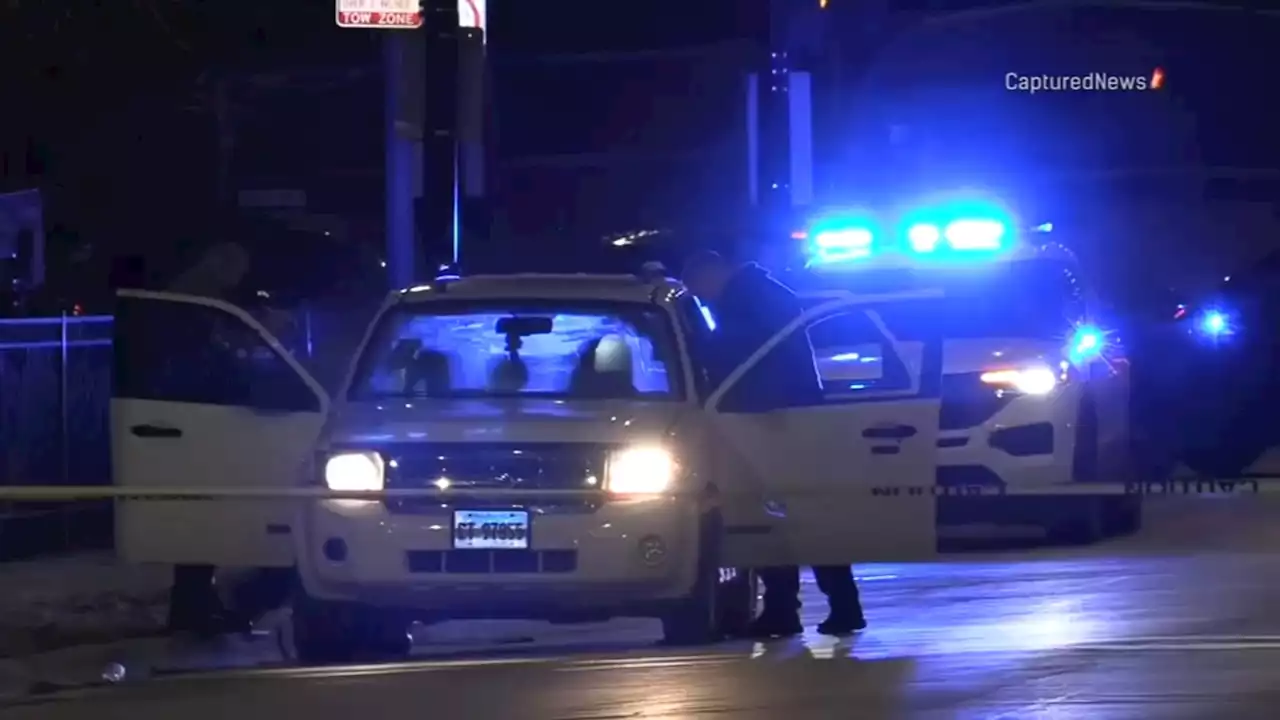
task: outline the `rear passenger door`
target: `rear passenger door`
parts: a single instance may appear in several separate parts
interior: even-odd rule
[[[932,494],[910,494],[909,489],[933,485],[936,471],[941,355],[941,342],[901,343],[890,333],[874,310],[875,298],[830,301],[806,312],[727,378],[708,400],[724,500],[726,563],[737,565],[818,565],[928,558],[936,553],[936,508]],[[847,329],[836,346],[823,343],[824,391],[822,398],[807,398],[776,407],[762,407],[752,400],[751,384],[770,381],[750,374],[788,338],[800,332],[811,335],[834,327]]]

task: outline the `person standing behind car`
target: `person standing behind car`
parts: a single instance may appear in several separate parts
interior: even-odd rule
[[[710,382],[715,386],[804,311],[801,303],[795,294],[756,263],[736,265],[717,253],[706,251],[695,255],[686,262],[682,279],[691,292],[709,306],[716,323],[709,345]],[[822,386],[807,333],[794,333],[743,378],[747,392],[762,408],[822,403]],[[764,607],[749,633],[758,638],[793,636],[804,632],[800,617],[800,571],[797,566],[762,568],[758,571],[765,586]],[[813,567],[818,587],[827,596],[831,615],[817,627],[822,634],[846,635],[867,627],[850,566]]]
[[[204,635],[232,631],[247,630],[257,616],[285,602],[291,578],[288,570],[275,568],[240,569],[232,584],[229,607],[224,602],[216,586],[217,568],[211,565],[179,565],[174,568],[171,588],[168,627],[171,632],[191,632]],[[182,274],[166,289],[170,292],[217,299],[243,306],[254,298],[243,286],[250,269],[250,257],[240,244],[226,242],[211,247],[197,264]],[[222,340],[205,336],[185,339],[196,347],[212,347]],[[266,325],[278,324],[279,313],[269,312],[259,319]],[[211,373],[235,372],[235,368],[210,369]],[[209,362],[213,363],[219,358],[210,356]],[[169,332],[183,332],[179,327]]]

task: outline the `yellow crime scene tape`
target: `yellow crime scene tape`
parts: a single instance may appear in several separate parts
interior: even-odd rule
[[[148,488],[109,486],[0,486],[0,502],[31,502],[106,500],[163,500],[167,501],[258,500],[294,501],[476,498],[564,498],[611,497],[608,491],[597,489],[560,489],[456,488],[387,489],[376,491],[345,491],[316,487],[270,488],[238,487],[200,487]],[[1280,477],[1230,480],[1197,479],[1128,483],[1087,483],[1029,486],[956,485],[902,486],[867,486],[865,491],[868,496],[887,500],[932,497],[1089,496],[1224,496],[1280,493]],[[829,494],[824,488],[809,487],[781,493],[788,495]],[[665,498],[703,493],[677,491],[660,494]],[[746,491],[752,495],[760,496],[761,490]]]

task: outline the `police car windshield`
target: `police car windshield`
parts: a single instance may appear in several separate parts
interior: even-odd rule
[[[845,288],[863,292],[889,292],[913,289],[937,289],[945,293],[945,297],[884,305],[876,309],[898,339],[911,340],[941,336],[947,338],[994,338],[1062,339],[1081,318],[1080,289],[1068,265],[1056,262],[1035,260],[1001,264],[991,267],[904,273],[896,271],[873,271],[853,274],[846,279]]]
[[[404,305],[388,312],[380,321],[362,357],[348,397],[353,400],[396,398],[542,398],[572,400],[677,400],[682,398],[681,371],[668,315],[654,306],[640,303],[565,300],[559,301],[504,299],[500,301],[434,301]]]

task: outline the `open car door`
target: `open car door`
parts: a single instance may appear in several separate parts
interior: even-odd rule
[[[114,386],[110,413],[114,482],[123,489],[145,493],[148,489],[283,488],[299,486],[300,474],[325,420],[330,400],[322,388],[266,329],[244,310],[216,299],[137,290],[119,290],[115,323]],[[123,500],[116,507],[116,551],[123,561],[136,563],[207,564],[225,567],[276,567],[293,565],[292,503],[257,499],[161,501]]]
[[[724,562],[744,566],[797,565],[840,565],[858,562],[918,560],[937,553],[936,502],[929,489],[936,481],[941,375],[941,340],[898,342],[874,310],[877,304],[933,296],[937,293],[915,293],[908,295],[857,297],[831,300],[805,312],[732,373],[707,400],[711,430],[718,438],[717,473],[726,473]],[[822,398],[762,407],[751,392],[771,379],[754,375],[766,358],[800,333],[808,335],[822,327],[828,339],[833,325],[840,338],[836,354],[814,358],[825,381]]]

